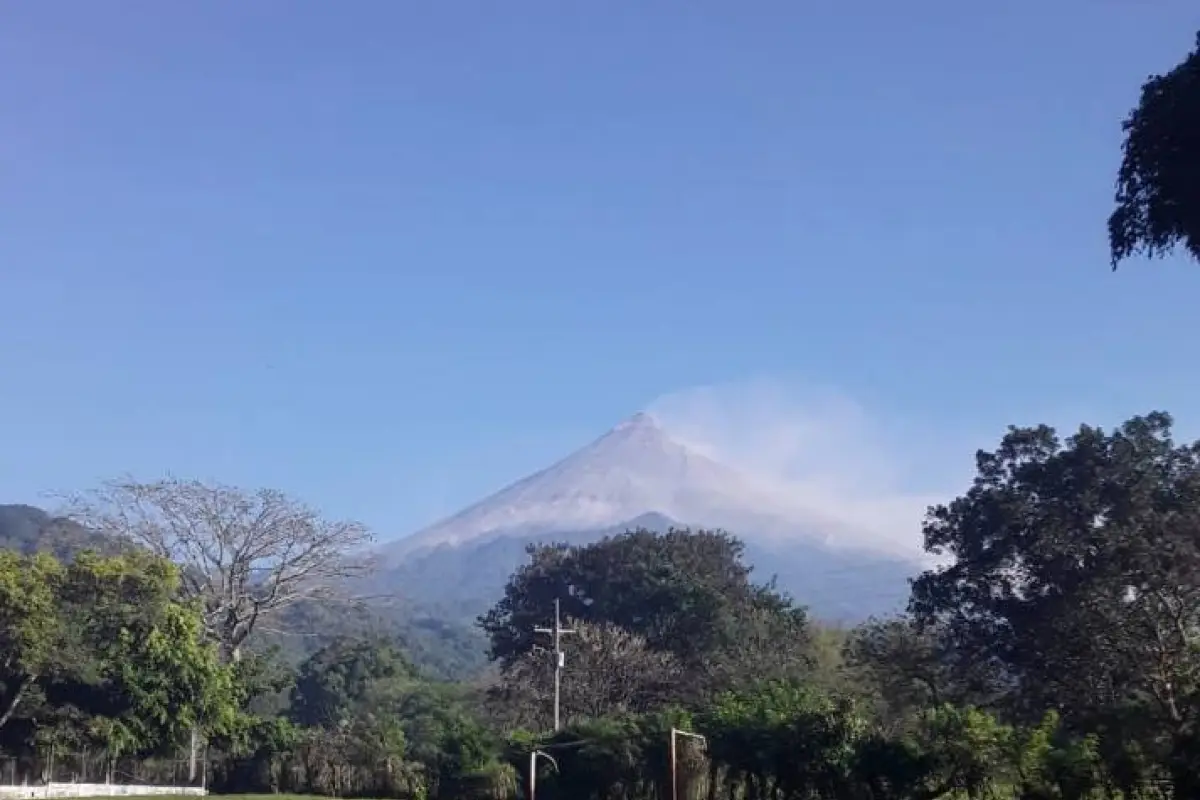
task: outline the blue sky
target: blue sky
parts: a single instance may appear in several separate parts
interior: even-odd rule
[[[1169,68],[1190,49],[1200,16],[1185,0],[1059,0],[1055,3],[869,2],[326,2],[182,3],[80,1],[7,5],[0,31],[0,502],[38,501],[44,491],[81,489],[126,470],[147,478],[164,472],[287,489],[336,515],[360,517],[387,536],[405,533],[580,444],[635,410],[700,387],[774,384],[797,397],[772,404],[821,422],[805,395],[833,392],[884,437],[872,447],[916,474],[969,463],[970,447],[991,443],[1009,422],[1112,422],[1155,407],[1174,411],[1184,429],[1200,430],[1200,385],[1193,360],[1200,268],[1178,260],[1107,270],[1105,230],[1123,118],[1147,73]]]

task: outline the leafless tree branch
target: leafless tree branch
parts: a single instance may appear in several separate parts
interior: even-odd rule
[[[69,497],[65,515],[98,532],[133,543],[180,564],[184,589],[203,603],[207,633],[218,643],[227,658],[236,659],[243,643],[260,622],[301,601],[331,602],[345,600],[346,581],[366,574],[374,567],[364,548],[374,540],[369,530],[359,522],[326,520],[318,511],[273,489],[246,491],[239,488],[170,477],[146,484],[127,477],[107,482],[93,492]]]

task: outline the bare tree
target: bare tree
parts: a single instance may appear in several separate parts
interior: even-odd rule
[[[671,688],[682,673],[681,665],[671,653],[649,648],[645,638],[610,623],[595,624],[569,620],[565,625],[577,631],[564,646],[565,656],[561,699],[563,716],[568,722],[628,712],[646,712],[663,705],[671,699]],[[513,724],[549,728],[552,712],[554,659],[552,651],[536,648],[522,656],[502,672],[497,682],[489,690],[490,699],[497,714]]]
[[[202,602],[207,633],[217,642],[225,659],[237,660],[241,647],[256,626],[282,610],[303,601],[328,601],[344,599],[347,580],[365,575],[372,566],[364,547],[374,540],[368,529],[358,522],[325,520],[317,510],[268,488],[250,492],[227,486],[171,477],[146,484],[127,478],[109,481],[93,492],[69,498],[67,516],[100,533],[127,541],[180,564],[184,589]]]

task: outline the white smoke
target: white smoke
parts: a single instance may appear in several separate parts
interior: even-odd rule
[[[778,380],[756,381],[694,388],[660,397],[647,408],[674,439],[719,461],[735,467],[786,498],[800,515],[832,521],[850,544],[874,551],[923,558],[921,525],[928,506],[948,500],[965,489],[970,476],[971,446],[933,439],[928,426],[918,432],[866,410],[863,406],[836,390],[807,387]]]

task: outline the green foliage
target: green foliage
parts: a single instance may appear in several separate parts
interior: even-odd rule
[[[486,667],[486,640],[480,632],[468,624],[440,618],[433,612],[396,598],[371,604],[299,602],[278,612],[270,629],[262,629],[248,641],[248,649],[256,651],[276,650],[283,660],[294,666],[340,638],[389,639],[401,646],[407,658],[424,674],[442,680],[468,680],[479,675]]]
[[[673,654],[685,671],[678,684],[701,693],[731,685],[749,675],[782,674],[810,668],[805,613],[769,588],[751,582],[750,569],[741,562],[743,546],[736,538],[719,531],[670,530],[665,535],[638,529],[584,546],[543,546],[530,548],[531,562],[513,575],[500,602],[479,621],[491,642],[491,656],[507,669],[513,667],[536,643],[535,627],[546,625],[557,598],[565,616],[591,624],[611,624],[643,638],[651,649]]]
[[[265,791],[292,790],[326,794],[413,797],[452,792],[451,796],[485,796],[495,788],[513,783],[512,771],[499,764],[497,737],[470,714],[455,688],[431,683],[421,677],[392,641],[379,637],[366,640],[338,639],[315,653],[298,668],[285,717],[268,726],[264,720],[240,739],[227,742],[220,784]]]
[[[167,608],[163,621],[140,637],[126,629],[121,632],[105,659],[105,679],[135,709],[133,733],[141,741],[153,741],[169,746],[179,746],[195,727],[213,733],[232,731],[241,723],[240,712],[235,702],[232,671],[219,663],[216,648],[201,638],[203,627],[199,611],[175,602]]]
[[[912,608],[923,623],[943,626],[946,646],[959,654],[960,671],[989,669],[995,705],[1030,723],[1045,708],[1062,708],[1066,723],[1077,728],[1119,723],[1132,712],[1145,728],[1137,734],[1147,746],[1162,747],[1195,725],[1200,696],[1200,538],[1200,446],[1174,444],[1169,415],[1158,413],[1132,419],[1112,432],[1086,426],[1064,442],[1049,428],[1011,429],[997,451],[978,455],[979,474],[967,495],[931,510],[925,529],[927,549],[954,557],[950,565],[924,574],[914,583]]]
[[[1180,245],[1194,258],[1200,260],[1200,94],[1200,39],[1198,35],[1196,49],[1168,73],[1150,77],[1142,87],[1140,101],[1124,122],[1123,157],[1117,180],[1116,207],[1108,221],[1111,256],[1114,269],[1124,260],[1139,253],[1152,257],[1164,255]]]
[[[770,682],[745,690],[726,693],[717,699],[709,714],[701,720],[701,729],[710,732],[711,756],[726,765],[732,777],[752,785],[773,785],[777,791],[788,797],[814,793],[818,796],[836,796],[852,784],[858,744],[866,728],[850,702],[834,700],[803,684]]]
[[[57,607],[56,589],[62,578],[62,568],[52,557],[41,555],[24,557],[12,552],[0,551],[0,670],[0,682],[4,691],[0,703],[0,728],[9,722],[18,705],[30,690],[31,684],[54,669],[55,651],[61,639],[61,621]]]
[[[990,715],[972,707],[960,708],[944,704],[926,712],[922,733],[928,749],[933,752],[936,773],[942,778],[944,786],[964,792],[969,797],[978,797],[997,784],[1009,784],[1014,777],[1010,773],[1013,730]]]
[[[400,692],[410,688],[415,680],[415,671],[402,654],[387,641],[356,641],[342,639],[321,649],[301,665],[292,693],[290,717],[296,723],[305,726],[341,727],[366,710],[379,709]]]
[[[652,714],[622,716],[580,722],[535,744],[539,749],[550,754],[558,764],[557,769],[539,775],[539,796],[554,798],[577,797],[583,800],[601,800],[608,797],[651,797],[661,794],[666,786],[669,732],[672,727],[690,727],[688,718],[676,711]],[[526,772],[528,755],[525,751],[519,764]]]
[[[198,609],[175,599],[179,575],[173,564],[137,552],[108,558],[85,552],[65,567],[48,555],[23,556],[0,551],[0,638],[4,647],[5,723],[13,725],[1,739],[10,749],[35,748],[38,741],[73,742],[102,749],[114,758],[130,753],[154,753],[179,744],[195,725],[208,732],[229,729],[238,724],[239,712],[232,693],[232,672],[219,664],[213,647],[201,640],[202,624]]]

